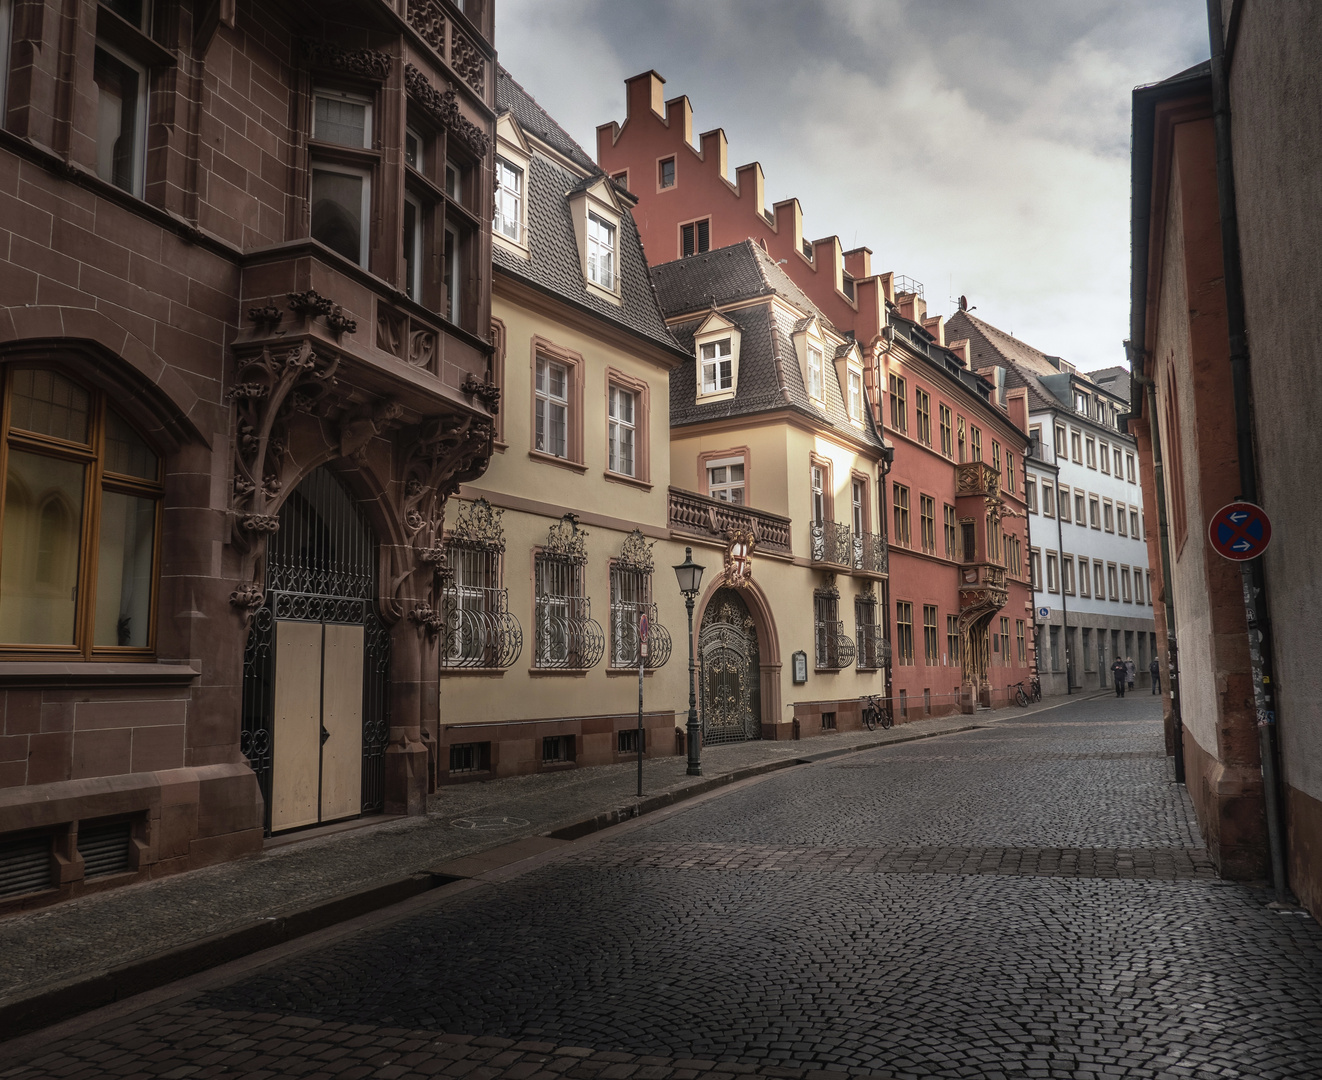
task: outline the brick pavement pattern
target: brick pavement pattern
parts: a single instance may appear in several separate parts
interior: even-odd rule
[[[157,1012],[142,1012],[2,1072],[1,1080],[91,1076],[509,1077],[513,1080],[676,1080],[839,1073],[916,1078],[1313,1078],[1322,1077],[1322,931],[1306,917],[1270,910],[1263,891],[1210,879],[1185,793],[1167,777],[1157,706],[1141,699],[1098,699],[944,739],[884,748],[787,772],[587,846],[504,883],[463,894],[413,916],[292,957]]]

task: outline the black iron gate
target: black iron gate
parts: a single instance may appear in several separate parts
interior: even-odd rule
[[[273,633],[277,619],[364,626],[362,736],[361,812],[378,811],[384,807],[384,751],[388,741],[390,632],[379,616],[377,597],[378,548],[369,524],[342,483],[324,466],[311,472],[294,490],[279,511],[280,526],[268,545],[265,600],[254,616],[244,654],[241,749],[256,774],[265,804],[264,831],[271,833],[273,753],[274,651]]]
[[[703,742],[709,745],[761,738],[760,701],[760,667],[757,634],[746,604],[736,590],[722,587],[712,598],[703,616],[698,642],[701,669],[701,711]]]

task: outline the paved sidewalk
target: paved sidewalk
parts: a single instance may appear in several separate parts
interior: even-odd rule
[[[49,1022],[280,941],[256,931],[289,924],[288,938],[393,902],[440,882],[426,878],[428,869],[527,837],[557,834],[568,839],[744,777],[798,764],[803,759],[957,732],[1055,707],[1066,698],[1024,710],[1014,709],[909,722],[887,731],[845,733],[793,742],[754,742],[704,749],[702,779],[686,777],[683,757],[668,757],[645,762],[644,800],[637,800],[635,765],[621,764],[448,787],[431,799],[428,814],[273,847],[254,857],[83,898],[0,920],[0,1016],[34,1003]],[[164,970],[115,982],[114,972],[149,963],[159,957]],[[318,908],[317,918],[298,926],[297,915]]]

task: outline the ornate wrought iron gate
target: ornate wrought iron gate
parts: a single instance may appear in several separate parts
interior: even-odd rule
[[[712,598],[703,617],[698,643],[701,669],[701,709],[703,738],[706,745],[761,738],[760,700],[760,668],[757,634],[746,604],[736,590],[722,587]]]
[[[388,738],[390,637],[377,609],[378,549],[369,524],[347,491],[324,466],[309,474],[291,493],[279,512],[280,529],[268,541],[265,600],[254,616],[245,651],[241,748],[256,773],[265,803],[265,830],[272,832],[275,767],[277,690],[287,697],[286,675],[276,676],[277,651],[290,656],[290,670],[315,683],[322,749],[312,748],[316,761],[301,763],[318,785],[316,820],[381,809],[384,804],[384,752]],[[361,792],[351,807],[334,803],[328,813],[320,792],[328,734],[325,708],[338,704],[356,726],[360,706],[346,680],[361,682]],[[296,660],[300,649],[321,665],[314,676]],[[340,755],[337,776],[352,778],[352,771]],[[348,665],[336,661],[337,655],[351,658]],[[361,656],[361,679],[354,676]]]

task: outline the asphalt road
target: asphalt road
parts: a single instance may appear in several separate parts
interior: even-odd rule
[[[566,848],[531,872],[413,910],[407,917],[292,954],[235,978],[61,1037],[0,1077],[463,1076],[477,1080],[687,1080],[822,1070],[904,1077],[1322,1078],[1322,931],[1306,916],[1269,910],[1266,892],[1217,880],[1202,849],[1186,794],[1170,780],[1155,701],[1133,696],[1084,700],[981,730],[871,751],[790,770]]]

